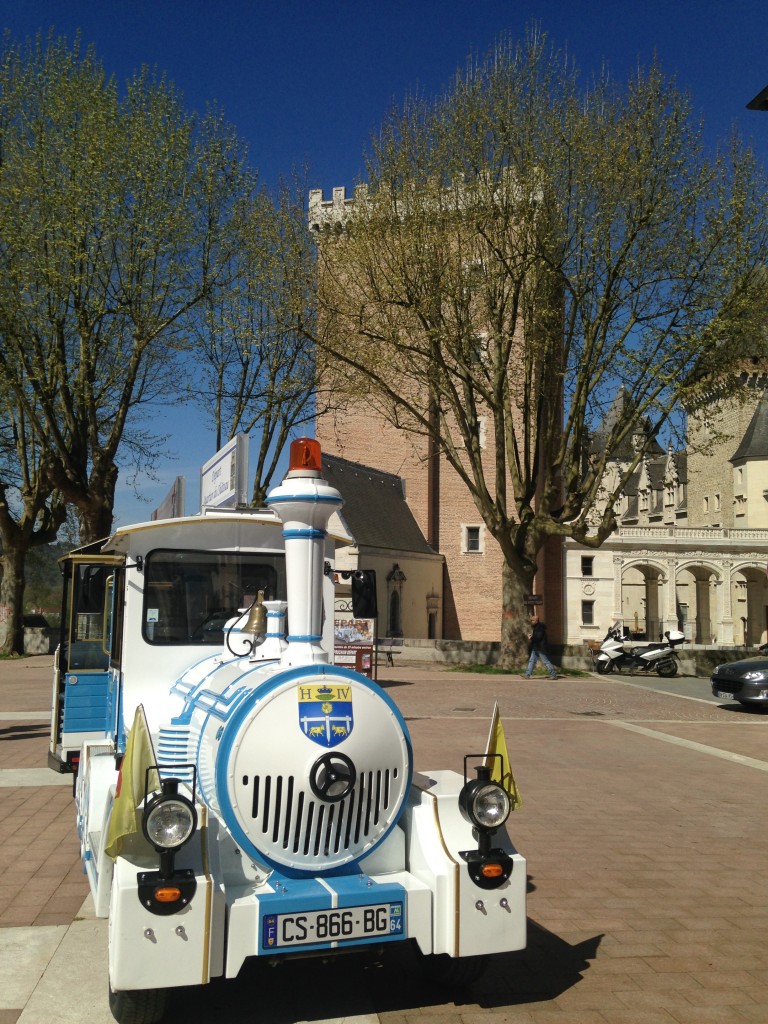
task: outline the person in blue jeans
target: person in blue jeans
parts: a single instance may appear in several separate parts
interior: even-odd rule
[[[537,660],[540,660],[548,672],[550,679],[558,679],[557,671],[547,656],[547,637],[545,624],[539,620],[538,615],[534,614],[530,617],[531,631],[528,636],[529,644],[528,648],[530,656],[524,678],[531,678]]]

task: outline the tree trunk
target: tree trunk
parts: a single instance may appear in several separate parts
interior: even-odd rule
[[[107,538],[111,533],[114,516],[114,498],[118,474],[118,467],[110,461],[105,468],[94,467],[90,475],[87,501],[75,502],[80,525],[80,540],[83,545]]]
[[[3,575],[0,584],[0,603],[8,609],[8,615],[5,621],[5,634],[0,645],[0,655],[24,654],[23,612],[23,598],[25,582],[23,569],[27,549],[20,545],[10,546],[4,543],[3,566]]]
[[[502,607],[500,649],[498,667],[509,670],[517,669],[522,671],[527,657],[527,637],[529,630],[529,610],[525,604],[525,597],[532,592],[534,573],[527,573],[523,565],[516,569],[505,562],[502,571]]]

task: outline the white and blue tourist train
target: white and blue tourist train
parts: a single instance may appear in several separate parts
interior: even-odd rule
[[[443,769],[415,774],[409,732],[401,713],[383,688],[367,677],[333,663],[334,548],[348,539],[330,532],[329,521],[343,501],[323,479],[318,442],[303,438],[292,445],[289,470],[282,484],[269,493],[266,510],[205,510],[199,515],[120,528],[106,542],[74,551],[64,559],[64,613],[54,672],[50,767],[74,773],[78,833],[97,917],[109,917],[109,988],[111,1012],[121,1024],[151,1024],[162,1019],[169,990],[236,976],[247,958],[262,957],[274,962],[310,953],[328,957],[410,941],[426,961],[473,969],[486,954],[522,949],[526,940],[526,868],[503,827],[511,804],[484,760],[465,759],[473,778]]]

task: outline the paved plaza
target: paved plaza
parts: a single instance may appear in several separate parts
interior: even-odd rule
[[[526,680],[400,665],[382,670],[379,677],[409,722],[418,770],[463,767],[463,754],[483,751],[494,701],[498,699],[523,807],[510,817],[509,833],[529,863],[529,943],[526,951],[494,958],[482,981],[460,992],[434,988],[396,956],[380,963],[304,961],[275,968],[249,962],[236,981],[178,991],[166,1021],[278,1024],[330,1020],[356,1024],[403,1024],[427,1017],[425,1024],[728,1024],[768,1021],[768,819],[764,811],[768,780],[768,715],[710,700],[706,683],[666,682],[662,693],[621,676]],[[106,922],[94,919],[78,855],[70,779],[46,769],[51,657],[0,661],[0,849],[0,1024],[111,1024],[106,993]]]

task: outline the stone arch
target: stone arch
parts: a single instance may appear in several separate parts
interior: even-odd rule
[[[663,631],[664,613],[664,584],[666,580],[666,567],[658,560],[651,557],[637,557],[629,560],[623,564],[621,571],[621,616],[623,624],[637,639],[656,640]]]
[[[738,645],[752,647],[768,642],[768,576],[764,567],[756,565],[753,559],[734,563],[731,573],[731,598],[733,618],[734,642]]]
[[[719,631],[718,609],[716,589],[723,581],[722,568],[705,559],[688,558],[677,564],[675,586],[677,618],[688,642],[706,645],[712,643]]]

